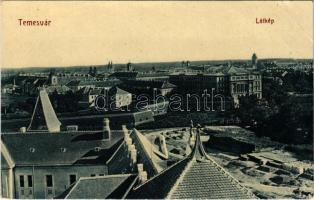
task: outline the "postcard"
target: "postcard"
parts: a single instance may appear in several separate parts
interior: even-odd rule
[[[1,61],[1,198],[10,199],[241,199],[309,199],[314,197],[313,127],[313,1],[1,1]]]

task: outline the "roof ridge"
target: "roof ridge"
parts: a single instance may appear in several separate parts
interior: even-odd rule
[[[196,133],[195,135],[196,139],[194,147],[192,151],[189,156],[195,157],[199,159],[205,157],[205,158],[210,160],[210,158],[207,154],[203,146],[202,142],[200,138],[200,127],[198,124],[198,127],[196,129]],[[194,132],[193,130],[193,126],[191,126],[191,131]]]
[[[122,148],[125,142],[122,142],[116,150],[111,157],[107,160],[106,165],[108,165],[108,164],[114,157],[120,149],[121,148]]]
[[[204,149],[204,148],[200,139],[200,135],[199,130],[198,128],[196,136],[197,135],[195,147],[194,146],[195,151],[196,151],[203,154],[206,159],[202,159],[202,161],[208,162],[214,165],[216,169],[223,172],[223,176],[224,174],[232,183],[236,183],[234,184],[241,189],[243,189],[247,191],[247,193],[254,197],[254,196],[248,189],[241,185],[239,181],[235,178],[226,170],[220,165],[212,158],[208,155]],[[196,155],[196,152],[192,152],[193,156],[194,157],[195,153]],[[201,152],[198,151],[200,151],[201,149]],[[200,147],[200,150],[199,149]]]
[[[138,135],[138,133],[141,134],[135,127],[133,130],[135,132],[135,136],[140,142],[138,143],[142,146],[142,150],[143,149],[145,153],[150,159],[148,159],[150,163],[151,163],[153,168],[155,172],[159,173],[157,167],[156,168],[155,164],[147,151],[146,150],[144,145]],[[143,136],[145,137],[144,134]],[[131,133],[132,135],[132,132]]]
[[[78,181],[75,183],[74,183],[72,187],[69,191],[64,198],[65,199],[69,198],[68,197],[74,189],[78,184],[80,181],[82,177],[80,177]],[[71,187],[71,186],[70,185],[70,187]]]
[[[135,187],[133,190],[135,190],[146,184],[147,184],[160,176],[170,170],[177,165],[182,162],[188,159],[191,159],[191,157],[187,157],[179,161],[167,168],[162,171],[151,178]]]

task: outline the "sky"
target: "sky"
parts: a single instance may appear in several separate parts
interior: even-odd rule
[[[6,68],[23,67],[48,67],[107,64],[110,59],[113,63],[140,62],[157,62],[191,60],[250,59],[254,51],[259,58],[313,58],[313,5],[311,1],[296,2],[286,1],[264,2],[258,1],[248,2],[244,1],[232,2],[222,1],[218,2],[202,1],[197,2],[187,1],[180,2],[170,1],[154,2],[144,1],[136,2],[126,1],[92,2],[76,1],[39,2],[3,1],[1,7],[1,66]],[[20,26],[18,19],[29,20],[51,20],[51,25],[47,27],[40,27]],[[256,18],[274,18],[274,24],[256,24]]]

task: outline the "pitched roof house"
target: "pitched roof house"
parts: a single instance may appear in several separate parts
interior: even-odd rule
[[[212,159],[206,153],[201,142],[199,131],[197,131],[196,138],[196,142],[192,152],[189,156],[173,165],[147,181],[131,190],[127,198],[148,199],[192,199],[197,198],[216,199],[220,198],[229,199],[248,199],[254,197],[248,190],[241,186],[237,180],[236,180]]]

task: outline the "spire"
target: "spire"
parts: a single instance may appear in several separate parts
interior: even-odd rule
[[[190,123],[190,128],[193,128],[194,127],[193,122],[193,120],[191,120]]]
[[[196,135],[195,133],[196,141],[194,147],[192,151],[191,156],[197,159],[202,159],[204,158],[209,159],[209,157],[206,153],[204,149],[203,145],[201,141],[200,134],[200,129],[201,127],[198,123],[196,130]]]
[[[186,150],[187,150],[186,153],[190,153],[190,150],[189,150],[195,143],[195,134],[192,132],[194,132],[193,128],[194,130],[193,120],[191,120],[190,125],[189,141],[187,145]]]

